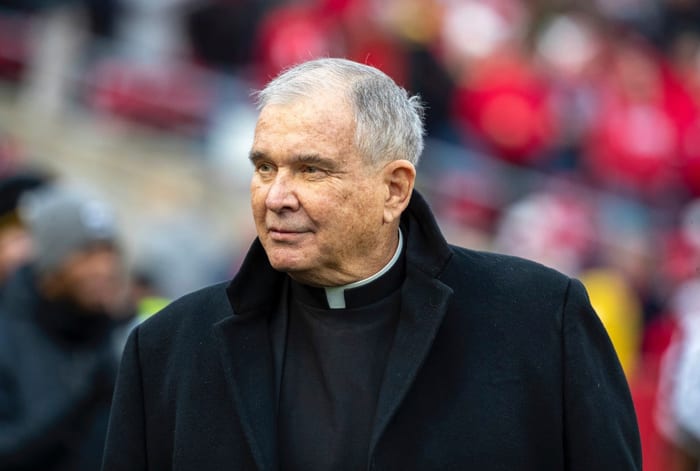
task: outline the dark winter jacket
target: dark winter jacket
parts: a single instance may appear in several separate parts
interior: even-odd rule
[[[117,331],[113,323],[107,320],[81,318],[66,305],[49,302],[40,296],[30,269],[26,268],[19,271],[9,282],[0,305],[0,471],[84,471],[95,471],[100,466],[119,352],[114,341]]]
[[[424,200],[416,192],[401,221],[407,243],[406,277],[402,290],[402,311],[379,397],[366,469],[387,470],[491,470],[546,471],[641,470],[640,446],[635,416],[626,381],[606,332],[591,307],[582,284],[536,263],[510,257],[472,251],[446,244]],[[238,275],[230,283],[213,286],[183,297],[131,333],[121,365],[110,422],[103,471],[184,470],[284,470],[277,457],[276,409],[287,315],[287,276],[272,269],[259,242],[255,241]]]

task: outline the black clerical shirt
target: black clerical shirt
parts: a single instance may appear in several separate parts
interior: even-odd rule
[[[278,421],[280,461],[282,470],[352,470],[365,469],[368,461],[368,450],[379,392],[400,312],[400,287],[404,277],[404,264],[402,256],[386,274],[369,284],[345,292],[346,307],[342,309],[329,309],[324,291],[292,282],[290,293],[288,336],[285,352]]]

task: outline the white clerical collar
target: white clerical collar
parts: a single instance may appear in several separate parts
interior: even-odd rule
[[[380,271],[369,277],[346,285],[324,288],[328,304],[331,309],[342,309],[346,307],[345,294],[345,290],[356,288],[366,285],[379,278],[390,270],[399,259],[403,246],[403,238],[401,230],[399,228],[399,241],[395,253],[391,259]]]

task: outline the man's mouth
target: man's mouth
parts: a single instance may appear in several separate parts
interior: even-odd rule
[[[268,233],[271,239],[275,241],[284,242],[291,242],[308,233],[309,231],[305,230],[293,229],[276,227],[272,227],[268,229]]]

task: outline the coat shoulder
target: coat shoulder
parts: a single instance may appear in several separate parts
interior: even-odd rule
[[[570,280],[568,276],[552,268],[534,261],[514,256],[491,252],[473,250],[455,246],[451,246],[454,256],[452,260],[455,265],[461,269],[477,272],[481,275],[508,283],[538,283],[542,282],[568,285]]]
[[[482,300],[495,306],[515,306],[528,307],[532,311],[541,312],[545,310],[560,311],[569,295],[573,280],[561,272],[533,261],[513,256],[467,249],[459,247],[452,247],[454,255],[440,277],[442,281],[451,286],[457,295],[462,301],[471,303]]]

